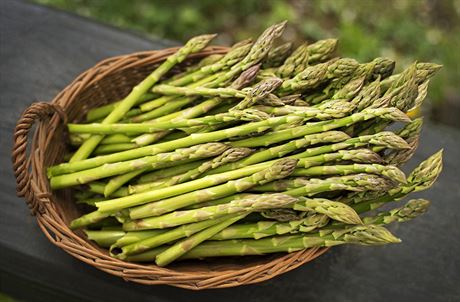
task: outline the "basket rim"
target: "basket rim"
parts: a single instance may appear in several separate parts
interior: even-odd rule
[[[266,256],[267,262],[255,263],[243,268],[227,269],[205,272],[197,272],[179,271],[166,267],[159,267],[153,264],[142,264],[126,262],[112,257],[104,253],[90,241],[84,239],[68,227],[61,214],[48,184],[43,160],[47,145],[55,134],[56,126],[60,121],[60,114],[54,113],[49,120],[40,120],[34,132],[28,164],[31,168],[31,175],[27,185],[29,192],[23,193],[42,231],[51,242],[76,258],[101,270],[120,277],[127,281],[150,285],[157,284],[164,284],[189,289],[197,290],[209,288],[223,288],[255,283],[267,280],[296,268],[312,260],[326,252],[329,248],[313,248],[291,253],[278,254]],[[162,61],[169,55],[176,51],[179,47],[137,52],[106,58],[83,72],[55,96],[49,104],[60,107],[65,111],[67,104],[77,97],[80,91],[84,88],[95,83],[115,70],[119,71],[145,64],[155,64]],[[187,60],[194,58],[199,58],[212,54],[219,54],[226,53],[229,48],[221,46],[210,46],[199,52],[188,57]]]

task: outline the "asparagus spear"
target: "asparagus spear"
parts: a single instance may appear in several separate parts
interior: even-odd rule
[[[309,55],[308,62],[310,64],[314,64],[325,61],[331,58],[333,54],[336,49],[338,40],[334,39],[323,39],[325,40],[320,40],[308,46],[308,51]],[[300,70],[296,70],[296,73],[302,71]]]
[[[362,164],[357,163],[349,165],[343,165],[321,166],[312,167],[304,169],[296,169],[292,175],[295,176],[317,176],[335,174],[341,175],[345,175],[353,173],[365,173],[376,174],[384,176],[396,182],[401,183],[406,183],[406,178],[403,172],[394,166],[388,165],[387,166],[378,164]]]
[[[276,71],[276,75],[277,75],[283,78],[289,78],[303,71],[309,64],[313,64],[324,61],[330,58],[335,50],[337,45],[337,40],[333,39],[328,39],[324,40],[320,40],[310,45],[306,43],[301,44],[286,60]]]
[[[345,58],[333,60],[309,67],[297,74],[294,78],[284,81],[280,88],[278,89],[280,93],[284,94],[288,92],[303,90],[314,88],[330,79],[342,77],[353,73],[358,66],[358,62],[353,59]]]
[[[291,42],[287,42],[287,43],[282,44],[274,48],[270,51],[269,52],[262,65],[263,68],[280,67],[278,66],[282,65],[285,60],[290,54],[293,46]]]
[[[384,161],[375,153],[366,149],[360,149],[358,150],[339,150],[339,152],[333,153],[327,153],[323,155],[314,156],[307,158],[303,158],[299,161],[298,166],[305,168],[320,165],[330,161],[343,160],[350,160],[356,162],[376,163]],[[148,190],[161,188],[170,185],[180,183],[176,181],[184,176],[181,175],[167,180],[160,180],[148,183],[130,186],[127,192],[120,196],[125,196],[129,194],[134,194],[148,191]],[[258,159],[253,157],[252,162],[248,160],[247,164],[241,163],[241,167],[244,167],[252,163],[257,163]],[[188,175],[195,173],[192,169]],[[271,162],[266,162],[266,164],[270,164]],[[203,171],[198,174],[201,175]],[[118,192],[119,195],[122,192]]]
[[[244,135],[256,132],[261,132],[280,124],[301,120],[303,118],[296,116],[284,116],[280,117],[274,117],[263,121],[246,124],[226,129],[205,133],[197,133],[191,136],[163,143],[111,154],[92,158],[76,162],[62,164],[48,168],[48,176],[54,176],[66,173],[70,173],[100,166],[107,163],[111,163],[120,161],[124,161],[145,156],[166,152],[180,148],[188,147],[194,145],[227,139],[230,137]],[[373,115],[383,115],[388,118],[388,112],[378,112]],[[369,112],[369,117],[373,114]],[[317,132],[321,132],[319,128]]]
[[[291,157],[303,159],[299,166],[306,168],[315,165],[321,164],[328,161],[343,159],[344,160],[358,159],[362,158],[365,160],[374,160],[378,162],[374,155],[362,150],[343,153],[329,155],[319,156],[320,155],[349,148],[357,148],[368,145],[368,144],[387,148],[404,149],[410,148],[405,140],[391,132],[387,131],[371,135],[356,137],[334,144],[307,149],[303,152],[297,154]],[[286,144],[264,150],[256,153],[243,160],[217,168],[204,174],[206,175],[219,173],[236,169],[252,164],[264,161],[276,157],[275,155],[282,156],[286,154],[289,149],[285,150],[291,142]],[[319,140],[309,142],[312,144],[323,142],[334,142],[334,136],[339,142],[347,137],[340,132],[329,131],[318,134],[314,136],[306,136],[305,139],[312,138]],[[283,153],[276,153],[281,151]],[[352,155],[353,157],[347,156]]]
[[[388,190],[394,187],[394,183],[388,180],[378,176],[370,174],[364,174],[363,173],[337,177],[330,177],[326,179],[311,179],[303,186],[286,191],[283,193],[293,196],[311,196],[311,195],[323,192],[339,190],[360,191],[367,191]]]
[[[122,238],[125,234],[125,232],[121,230],[100,230],[98,231],[87,230],[83,231],[85,232],[89,240],[95,241],[99,246],[104,247],[109,247],[119,239]]]
[[[362,226],[348,227],[342,230],[337,230],[333,233],[323,234],[318,233],[306,235],[277,236],[256,240],[252,239],[213,241],[208,241],[199,245],[178,259],[199,259],[209,257],[238,256],[251,255],[259,255],[282,252],[292,252],[314,247],[332,246],[343,244],[380,245],[390,243],[399,243],[400,240],[392,235],[388,230],[380,226],[370,225]],[[150,262],[159,254],[167,248],[166,246],[126,258],[128,261],[143,262]]]
[[[281,222],[286,222],[299,220],[304,218],[307,213],[306,212],[302,212],[296,211],[290,208],[276,208],[274,209],[267,209],[259,212],[260,215],[265,218],[278,221]]]
[[[166,121],[174,119],[183,119],[196,117],[204,114],[208,112],[212,109],[221,104],[221,98],[212,98],[194,106],[186,109],[182,111],[170,114],[156,119],[158,121]],[[238,78],[230,85],[231,88],[236,89],[240,89],[248,85],[255,77],[261,65],[255,65],[242,72]],[[133,141],[140,146],[144,146],[150,144],[167,135],[171,131],[164,131],[153,134],[145,134],[135,138]]]
[[[232,78],[239,73],[262,61],[266,56],[269,52],[273,44],[274,40],[280,36],[284,30],[286,25],[286,21],[285,21],[278,24],[276,24],[266,29],[257,40],[252,47],[247,56],[240,61],[236,64],[232,66],[230,70],[221,77],[215,81],[212,85],[220,86],[220,84],[225,82]]]
[[[266,30],[253,45],[248,53],[244,58],[234,65],[233,65],[229,71],[225,72],[214,78],[215,79],[207,84],[208,87],[217,87],[227,82],[243,71],[244,71],[257,64],[264,58],[270,49],[273,42],[282,32],[284,29],[286,21],[282,23],[273,25]],[[132,121],[144,121],[162,115],[164,110],[162,112],[154,115],[150,113],[149,114],[145,114]],[[147,111],[151,110],[154,104],[152,101],[141,105],[140,107],[142,111]],[[191,99],[182,101],[185,104],[190,103]],[[168,108],[169,112],[175,111]],[[175,83],[169,83],[173,85]]]
[[[259,239],[270,236],[294,233],[301,229],[311,231],[323,227],[329,222],[329,218],[325,215],[312,212],[308,212],[306,217],[298,220],[288,220],[285,222],[281,222],[270,220],[259,221],[254,223],[237,224],[228,227],[211,237],[209,240],[218,240],[241,239],[250,238]]]
[[[252,46],[252,42],[250,38],[237,43],[218,61],[211,64],[204,65],[196,71],[171,81],[167,81],[168,85],[179,86],[184,86],[202,79],[209,75],[229,68],[237,63],[248,54]],[[144,111],[149,110],[146,107]]]
[[[424,82],[432,77],[436,72],[442,68],[442,65],[437,64],[433,63],[416,63],[416,69],[417,69],[415,77],[416,77],[416,82],[418,85]],[[381,86],[382,91],[386,91],[400,76],[400,74],[395,74],[382,81]]]
[[[169,230],[165,230],[157,229],[155,230],[135,231],[129,232],[125,232],[125,234],[110,245],[110,250],[112,250],[116,248],[120,248],[131,244],[145,239],[159,236],[164,233],[168,231]]]
[[[94,150],[93,154],[96,155],[101,155],[114,153],[132,149],[139,147],[136,143],[121,143],[119,144],[108,144],[100,145]]]
[[[241,181],[237,181],[229,182],[227,186],[213,187],[225,191],[226,187],[231,190],[239,189],[234,186],[244,182],[244,185],[249,185],[243,181],[247,180],[259,180],[265,176],[269,178],[272,174],[256,173],[267,169],[274,172],[280,168],[277,178],[283,175],[292,168],[293,159],[286,159],[279,163],[283,164],[275,166],[276,169],[269,169],[272,162],[251,166],[241,169],[225,173],[221,173],[218,177],[212,176],[202,178],[173,186],[123,197],[104,201],[100,203],[96,203],[98,210],[82,216],[72,221],[71,228],[77,228],[92,224],[111,215],[115,214],[120,210],[134,206],[139,205],[189,192],[192,194],[197,190],[224,183],[230,180],[243,177]],[[244,178],[245,176],[255,174],[250,177]],[[186,194],[181,196],[187,196]]]
[[[220,231],[239,220],[245,217],[247,215],[243,214],[232,218],[203,230],[193,235],[189,238],[183,240],[176,243],[159,254],[155,257],[155,261],[158,266],[165,266],[172,262],[186,253],[204,241],[208,239]]]
[[[295,155],[294,158],[301,158],[298,164],[298,167],[308,168],[333,161],[346,160],[365,163],[380,163],[384,161],[379,155],[367,149],[359,149],[355,150],[340,150],[337,152],[322,154],[301,159],[302,153]],[[270,159],[276,156],[282,156],[289,152],[282,144],[281,146],[261,151],[241,161],[238,161],[238,165],[223,165],[227,168],[219,171],[220,172],[229,171]],[[160,180],[149,183],[134,185],[129,187],[129,194],[133,194],[147,191],[155,188],[159,188],[178,183],[177,179],[183,176],[178,176],[168,180]],[[336,133],[338,134],[332,133],[329,136],[324,133],[311,138],[318,139],[317,142],[327,142],[329,138],[333,141],[340,138],[341,132]],[[303,146],[297,141],[293,141],[287,144],[296,145],[298,149]],[[323,147],[308,149],[311,151],[321,149],[327,149]],[[309,156],[315,154],[315,152],[310,152]],[[218,167],[209,172],[211,172],[220,168]],[[316,143],[313,139],[310,143]],[[326,147],[334,146],[333,144]],[[266,162],[267,164],[272,162]],[[192,170],[190,173],[194,173]]]
[[[309,58],[309,51],[307,43],[303,43],[290,55],[280,67],[276,69],[275,74],[282,78],[288,78],[300,72],[308,66]]]
[[[103,178],[128,172],[146,168],[159,168],[164,167],[165,163],[169,162],[173,162],[186,159],[196,159],[210,157],[217,155],[225,151],[230,146],[220,143],[206,143],[208,144],[197,145],[187,148],[177,149],[173,152],[165,153],[160,153],[155,155],[120,163],[108,164],[100,168],[96,168],[68,174],[52,177],[50,180],[50,184],[53,189],[63,188],[74,185],[83,184]]]
[[[199,161],[194,161],[186,164],[182,164],[182,165],[164,169],[156,170],[146,174],[142,175],[137,181],[138,185],[139,184],[155,181],[161,179],[165,179],[176,176],[191,170],[195,169],[205,162],[207,160],[197,160]]]
[[[330,234],[324,235],[320,233],[309,235],[276,236],[257,240],[251,239],[237,240],[211,241],[205,242],[196,247],[181,257],[180,259],[189,259],[210,257],[233,256],[258,255],[281,252],[292,252],[314,247],[333,246],[344,244],[377,245],[392,243],[398,243],[401,241],[392,235],[388,230],[380,226],[370,225],[355,226],[337,230]]]
[[[377,196],[364,191],[363,193],[345,197],[340,201],[347,203],[357,203],[352,207],[359,213],[361,213],[378,207],[385,203],[400,199],[412,192],[416,192],[427,189],[432,186],[432,185],[440,174],[442,170],[442,149],[421,163],[411,172],[407,178],[407,183],[389,190],[381,189]]]
[[[242,110],[252,106],[260,100],[264,99],[282,83],[281,79],[274,77],[262,81],[256,85],[250,91],[247,96],[229,111],[238,110]]]
[[[202,84],[211,82],[219,76],[223,74],[223,72],[218,72],[233,65],[248,53],[253,44],[248,40],[247,40],[237,44],[218,62],[211,65],[202,67],[200,70],[175,80],[169,81],[168,84],[175,86],[183,86],[187,85],[194,86],[201,86]],[[145,121],[171,112],[190,102],[192,99],[181,100],[174,97],[164,96],[148,102],[144,103],[140,106],[141,112],[149,112],[138,116],[133,120],[138,121]],[[174,103],[170,105],[167,105],[169,101]],[[158,109],[166,106],[166,109]]]
[[[231,121],[260,121],[269,118],[269,115],[261,111],[254,109],[233,110],[228,112],[200,118],[165,121],[166,122],[136,123],[98,124],[99,123],[85,124],[77,124],[69,123],[68,126],[69,132],[74,133],[98,133],[102,134],[123,133],[135,134],[138,133],[144,133],[159,132],[164,130],[177,129],[185,127],[190,127],[206,125],[211,125],[223,123]]]
[[[138,185],[130,186],[128,190],[129,194],[134,194],[136,193],[148,191],[149,189],[166,187],[181,183],[198,178],[205,172],[209,170],[214,169],[227,163],[231,163],[247,156],[254,151],[250,149],[246,148],[230,148],[217,157],[209,161],[204,162],[199,166],[194,169],[189,170],[185,173],[174,176],[168,179],[161,180],[151,183],[147,183],[142,185]]]
[[[140,83],[134,87],[128,96],[123,99],[119,105],[115,107],[113,111],[103,120],[103,124],[112,124],[123,118],[126,113],[133,107],[141,96],[147,92],[149,88],[155,84],[165,74],[175,65],[183,61],[189,54],[197,52],[204,48],[216,35],[203,35],[191,39],[181,48],[174,54],[170,56],[146,78]],[[86,159],[93,151],[104,137],[103,135],[94,135],[83,143],[70,160],[70,162],[77,162]]]
[[[199,87],[179,87],[165,84],[161,84],[155,86],[152,90],[153,92],[165,95],[195,96],[197,95],[204,96],[217,96],[223,98],[244,98],[248,95],[247,91],[235,89],[230,87],[215,88]]]
[[[198,209],[178,211],[163,215],[154,217],[149,217],[126,222],[122,225],[125,231],[152,229],[163,229],[205,220],[218,218],[230,214],[239,214],[268,209],[285,207],[297,201],[297,199],[287,195],[279,193],[274,193],[272,194],[267,194],[255,195],[244,199],[234,200],[229,203],[220,205],[205,207]]]
[[[299,211],[312,211],[321,214],[325,215],[334,220],[342,222],[348,224],[363,224],[358,214],[350,207],[345,204],[338,202],[322,198],[300,198],[300,200],[293,204],[293,209]]]
[[[110,250],[111,255],[119,259],[126,259],[126,257],[144,252],[151,249],[185,237],[189,237],[194,234],[204,229],[222,222],[226,221],[231,218],[234,218],[238,214],[230,214],[214,219],[210,219],[173,228],[169,230],[164,230],[160,229],[129,232],[127,233],[136,233],[161,231],[161,233],[155,236],[149,236],[125,245],[113,245]]]
[[[335,129],[351,125],[355,123],[371,119],[378,117],[383,119],[406,122],[410,121],[407,116],[396,108],[379,108],[375,109],[366,109],[362,111],[343,118],[329,121],[325,121],[313,123],[307,123],[306,125],[267,134],[259,137],[255,137],[238,141],[231,142],[231,145],[237,147],[251,147],[266,146],[286,140],[291,139],[309,134],[317,133]]]
[[[375,224],[379,225],[388,224],[395,222],[404,222],[412,219],[424,214],[427,210],[430,204],[429,200],[421,199],[412,199],[407,202],[403,207],[395,208],[389,211],[383,212],[378,213],[376,216],[366,217],[363,218],[363,222],[366,224]]]
[[[92,122],[103,118],[110,114],[114,109],[116,107],[120,104],[122,100],[102,106],[93,109],[88,111],[86,115],[86,121],[88,122]],[[154,94],[146,92],[143,96],[139,97],[135,104],[136,105],[150,100],[154,98],[155,96]]]
[[[249,176],[225,183],[221,185],[205,189],[195,191],[185,194],[161,200],[157,202],[139,206],[139,207],[130,208],[129,212],[130,218],[135,219],[152,216],[156,216],[173,211],[180,208],[194,204],[227,196],[246,190],[259,184],[263,184],[277,179],[281,179],[286,177],[292,173],[297,163],[296,159],[285,158],[277,161],[268,168],[260,171]]]

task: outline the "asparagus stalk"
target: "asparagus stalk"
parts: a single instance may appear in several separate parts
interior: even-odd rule
[[[292,48],[293,44],[291,42],[287,42],[287,43],[282,44],[274,48],[270,51],[269,52],[262,65],[263,69],[264,68],[278,67],[281,66],[286,59],[290,55]]]
[[[122,100],[102,106],[89,110],[87,114],[86,115],[86,121],[88,122],[92,122],[101,119],[105,118],[108,115],[123,101]],[[143,96],[139,97],[135,104],[136,105],[137,105],[150,100],[154,98],[155,94],[146,92]]]
[[[151,217],[129,221],[123,224],[123,229],[127,231],[137,230],[154,229],[158,228],[162,229],[210,219],[215,219],[230,214],[238,214],[261,210],[276,208],[285,207],[295,202],[297,199],[290,196],[278,193],[266,194],[257,195],[244,199],[234,200],[229,203],[215,206],[204,207],[199,209],[177,211],[167,214],[161,216]]]
[[[257,64],[263,60],[269,52],[273,44],[274,40],[280,36],[284,30],[286,25],[286,21],[285,21],[278,24],[276,24],[266,29],[257,40],[252,47],[247,56],[240,61],[236,64],[232,66],[230,70],[221,77],[214,82],[213,85],[218,86],[223,83],[231,79],[236,75],[252,66]]]
[[[329,218],[325,215],[312,212],[308,212],[306,217],[298,220],[289,220],[285,222],[281,222],[270,220],[265,220],[252,223],[237,224],[228,227],[211,237],[209,240],[218,240],[241,239],[251,238],[255,239],[259,239],[270,236],[281,235],[298,232],[301,229],[311,231],[323,227],[329,222]]]
[[[222,88],[193,87],[180,87],[169,85],[164,84],[160,84],[151,89],[152,91],[163,95],[169,95],[192,96],[217,96],[223,98],[245,98],[248,94],[245,90],[240,90],[228,87]]]
[[[152,145],[130,150],[92,158],[76,162],[66,163],[48,168],[48,175],[52,176],[79,171],[96,167],[109,163],[124,161],[145,156],[152,155],[194,145],[227,139],[231,137],[244,135],[256,132],[261,132],[265,130],[284,123],[288,123],[301,120],[300,116],[289,116],[275,117],[263,121],[246,124],[230,128],[206,133],[197,133],[191,136],[159,144]],[[385,112],[379,112],[379,115],[390,116]],[[321,132],[319,128],[317,132]]]
[[[222,153],[221,155],[209,161],[204,162],[199,166],[194,169],[189,170],[185,173],[174,176],[168,179],[160,180],[152,183],[148,183],[139,185],[130,186],[128,190],[129,194],[133,194],[147,191],[154,188],[161,188],[171,186],[191,180],[198,178],[205,172],[209,170],[214,169],[227,163],[231,163],[247,156],[254,151],[250,149],[246,148],[230,148]]]
[[[235,147],[251,147],[268,146],[283,141],[310,134],[322,132],[348,126],[358,122],[364,121],[378,117],[379,118],[395,121],[409,122],[411,120],[403,113],[395,108],[379,108],[375,109],[366,109],[362,111],[343,118],[329,121],[325,121],[313,123],[307,123],[306,125],[271,133],[258,137],[254,137],[233,142],[230,144]]]
[[[314,156],[300,159],[297,166],[305,168],[314,166],[321,165],[327,162],[339,160],[350,160],[355,162],[378,163],[384,161],[375,153],[366,149],[360,149],[356,150],[339,150],[339,152],[333,153],[327,153],[323,155]],[[130,194],[134,194],[148,191],[148,190],[161,188],[170,185],[180,183],[176,181],[184,176],[181,175],[167,180],[160,180],[148,183],[130,186],[125,195]],[[253,162],[250,161],[246,164],[241,163],[241,167],[244,167],[253,163],[259,162],[256,158],[252,158]],[[270,161],[265,163],[268,165],[274,161]],[[194,170],[187,174],[195,173]],[[200,171],[200,175],[204,174]],[[295,156],[297,159],[298,155]]]
[[[284,81],[280,88],[278,89],[280,93],[284,94],[288,92],[303,90],[314,88],[323,83],[331,79],[346,76],[351,74],[355,71],[359,64],[353,59],[343,58],[341,59],[328,61],[328,62],[315,65],[308,67],[304,70],[296,75],[294,78]]]
[[[376,216],[366,217],[363,218],[363,222],[366,224],[371,224],[384,225],[389,224],[395,222],[405,222],[409,220],[413,219],[425,213],[430,205],[430,201],[423,199],[412,199],[407,202],[403,207],[395,208],[389,211],[383,212],[378,213]]]
[[[221,104],[221,98],[212,98],[194,106],[186,109],[182,111],[170,114],[156,119],[158,121],[166,121],[174,119],[182,119],[193,118],[204,114],[208,112],[212,109]],[[238,78],[230,85],[231,88],[236,89],[240,89],[244,87],[250,83],[255,77],[261,65],[255,65],[242,72]],[[152,134],[145,134],[135,138],[133,141],[140,146],[144,146],[155,142],[159,139],[171,132],[169,131],[165,131]]]
[[[169,264],[197,246],[217,233],[232,224],[246,216],[247,215],[243,214],[232,218],[203,230],[193,235],[189,238],[183,240],[176,243],[159,254],[155,257],[155,261],[158,266],[165,266]]]
[[[394,187],[394,183],[384,178],[375,175],[359,173],[351,175],[336,177],[332,177],[325,179],[311,179],[303,186],[291,189],[283,193],[293,196],[310,196],[317,193],[340,190],[359,191],[369,191],[388,190]]]
[[[295,50],[275,72],[276,75],[282,78],[288,78],[300,72],[308,66],[309,58],[309,51],[307,43],[303,43]]]
[[[89,240],[95,241],[98,245],[105,248],[109,247],[125,235],[125,232],[121,230],[100,230],[98,231],[88,230],[83,231],[85,232]]]
[[[291,157],[301,159],[298,166],[306,168],[315,165],[321,164],[328,161],[343,159],[344,160],[358,159],[363,158],[363,160],[374,160],[378,162],[374,155],[362,150],[336,154],[320,156],[324,154],[349,148],[357,148],[368,145],[382,146],[387,148],[402,149],[410,148],[405,140],[391,132],[387,131],[378,133],[373,135],[362,136],[353,138],[334,144],[307,149],[303,152],[297,154]],[[273,147],[264,151],[258,152],[244,160],[222,166],[204,174],[206,175],[219,173],[244,167],[248,165],[260,162],[275,157],[273,154],[277,154],[277,147]],[[320,134],[316,137],[321,139],[316,142],[320,142],[328,137],[333,137],[338,134],[341,141],[340,132],[334,133],[331,132],[325,137]],[[272,157],[266,155],[266,153],[271,154]],[[284,145],[279,145],[280,148]],[[347,156],[352,155],[353,157]]]
[[[300,200],[293,204],[293,209],[299,211],[312,211],[317,213],[322,214],[334,220],[342,222],[348,224],[363,224],[358,214],[349,206],[345,204],[338,202],[322,198],[301,198]]]
[[[126,119],[122,121],[129,122],[144,122],[155,119],[160,118],[164,119],[166,115],[167,116],[175,113],[175,112],[188,105],[197,99],[197,97],[185,97],[167,96],[163,96],[150,102],[145,103],[140,106],[142,113],[133,117]],[[215,79],[222,75],[217,73],[194,83],[188,85],[192,87],[200,86],[211,83]],[[145,106],[154,107],[150,111],[146,111]]]
[[[141,96],[147,92],[149,88],[159,81],[161,77],[165,74],[175,65],[183,61],[189,54],[197,52],[204,48],[216,35],[203,35],[190,39],[184,47],[180,48],[176,53],[170,56],[146,78],[140,83],[134,87],[128,96],[123,99],[119,105],[115,107],[113,111],[103,120],[103,124],[111,124],[116,122],[123,118],[126,113],[133,107]],[[86,159],[93,151],[104,137],[103,135],[94,135],[83,143],[70,160],[70,162],[77,162]]]
[[[442,170],[442,149],[421,163],[411,172],[407,178],[407,183],[395,188],[389,190],[381,189],[376,198],[375,194],[370,194],[367,192],[345,197],[340,201],[347,203],[357,203],[352,207],[359,213],[365,212],[378,207],[385,203],[400,199],[412,192],[416,192],[427,189],[432,186],[432,185],[440,174]]]
[[[292,252],[314,247],[327,247],[345,244],[374,245],[379,245],[391,243],[398,243],[401,241],[392,235],[389,231],[382,227],[373,225],[358,226],[350,227],[335,231],[331,234],[323,235],[319,233],[310,235],[276,236],[257,240],[251,239],[216,241],[211,241],[205,242],[196,247],[181,257],[180,259],[192,259],[210,257],[235,256],[258,255],[281,252]]]
[[[88,124],[75,124],[69,123],[68,128],[71,133],[99,133],[103,134],[122,133],[128,133],[132,134],[139,133],[146,133],[159,132],[163,130],[178,129],[185,127],[190,127],[206,125],[211,125],[223,123],[231,121],[260,121],[269,118],[269,115],[261,111],[254,109],[246,109],[242,110],[232,110],[227,113],[216,114],[216,115],[193,119],[177,120],[165,121],[167,122],[136,123],[101,124],[96,123]]]
[[[122,134],[116,134],[105,137],[100,144],[103,145],[107,145],[125,143],[130,143],[132,138],[126,135]],[[84,141],[90,137],[90,134],[73,134],[69,135],[69,137],[71,144],[76,146],[81,145]]]
[[[168,81],[168,85],[179,86],[183,86],[187,85],[198,86],[202,84],[212,82],[216,77],[216,73],[221,75],[223,70],[230,67],[235,64],[248,53],[252,46],[251,40],[246,40],[239,43],[235,44],[229,52],[219,61],[214,64],[204,66],[197,71],[175,80]],[[146,112],[154,110],[155,108],[159,108],[176,98],[172,97],[161,97],[159,98],[142,104],[140,108],[142,112]],[[137,118],[138,121],[152,119],[154,114],[145,114],[147,115],[142,115]]]
[[[125,232],[125,234],[113,243],[110,246],[110,250],[114,249],[115,248],[120,248],[131,244],[145,239],[159,236],[164,233],[168,231],[169,230],[165,230],[158,229],[154,230],[136,231],[129,232]]]
[[[234,44],[227,54],[218,61],[211,64],[204,65],[194,72],[173,80],[166,82],[170,85],[177,86],[184,86],[202,79],[207,76],[214,73],[227,69],[234,65],[247,55],[250,50],[252,46],[252,42],[250,38]]]
[[[140,184],[155,181],[161,179],[166,179],[171,177],[176,176],[191,170],[195,169],[205,162],[207,160],[199,160],[169,168],[157,170],[151,172],[143,175],[137,180],[137,183]]]
[[[281,179],[290,175],[296,166],[298,160],[287,158],[277,161],[268,168],[260,171],[249,176],[225,183],[221,185],[205,189],[195,191],[185,194],[161,200],[157,202],[139,206],[139,207],[130,208],[129,213],[131,219],[137,219],[152,216],[156,216],[173,211],[177,209],[198,203],[207,201],[231,195],[248,189],[257,185],[266,183],[277,179]]]
[[[386,177],[396,182],[401,183],[406,183],[406,178],[403,172],[394,166],[388,165],[387,166],[378,164],[364,164],[354,163],[356,164],[346,165],[320,166],[312,167],[304,169],[297,169],[293,172],[292,176],[316,176],[336,174],[339,175],[345,175],[353,173],[367,173],[381,175]]]
[[[53,189],[68,187],[74,185],[83,184],[103,178],[128,172],[146,168],[161,168],[167,163],[188,159],[196,159],[210,157],[217,155],[229,148],[228,145],[220,143],[209,143],[181,149],[176,149],[176,151],[167,153],[161,153],[151,156],[147,156],[143,158],[124,162],[104,165],[103,167],[86,170],[69,174],[52,177],[50,180],[50,184]]]
[[[317,233],[309,235],[305,235],[277,236],[255,240],[255,239],[208,241],[197,246],[179,259],[198,259],[210,257],[257,255],[284,252],[292,252],[314,247],[333,246],[343,244],[380,245],[391,243],[399,243],[400,240],[392,235],[388,230],[380,226],[370,225],[360,226],[349,227],[326,234]],[[141,262],[150,262],[168,247],[160,247],[150,251],[130,257],[126,260]]]
[[[227,185],[231,190],[238,189],[233,186],[238,185],[248,179],[259,180],[263,173],[256,174],[264,169],[269,169],[273,162],[269,162],[258,165],[254,165],[241,169],[225,173],[221,173],[218,177],[214,176],[210,176],[169,187],[164,188],[131,195],[104,201],[100,203],[96,203],[98,210],[82,216],[72,221],[71,228],[77,228],[92,224],[111,215],[115,214],[120,210],[147,203],[190,192],[205,188],[221,184],[233,179],[237,179],[242,177],[243,181],[237,181],[231,182]],[[284,161],[286,170],[281,169],[278,176],[282,176],[286,172],[293,162],[289,159],[288,161]],[[220,186],[217,190],[225,189],[225,187]],[[253,174],[252,177],[245,178],[243,177]]]
[[[208,87],[217,87],[227,82],[243,71],[244,71],[257,64],[264,58],[270,49],[273,42],[282,32],[284,29],[286,21],[282,23],[273,25],[264,32],[254,44],[251,48],[249,52],[244,58],[234,65],[233,65],[229,71],[223,73],[207,84]],[[144,121],[164,114],[164,110],[160,113],[153,115],[151,113],[145,114],[132,121]],[[142,111],[149,111],[154,103],[152,102],[142,104],[140,107]],[[185,99],[182,104],[187,104],[191,102],[192,99]],[[176,108],[171,111],[168,107],[168,113],[174,111]]]
[[[110,250],[111,255],[119,259],[125,259],[129,256],[141,253],[154,248],[185,237],[189,237],[194,234],[204,229],[225,221],[236,216],[236,214],[230,214],[219,218],[206,220],[177,227],[170,230],[164,230],[160,229],[129,232],[127,233],[136,233],[160,231],[160,234],[143,238],[125,245],[113,245]]]
[[[139,147],[136,143],[123,143],[119,144],[108,144],[100,145],[94,150],[93,154],[96,155],[102,155],[129,150]]]
[[[277,75],[283,78],[289,78],[303,71],[309,64],[313,64],[324,61],[330,58],[334,51],[337,45],[337,40],[333,39],[328,39],[324,40],[320,40],[310,45],[306,43],[301,44],[286,60],[276,71],[276,75]]]
[[[245,98],[232,108],[231,111],[236,110],[242,110],[247,108],[264,99],[282,83],[281,79],[274,77],[272,77],[262,81],[256,85],[250,91]]]
[[[431,78],[436,72],[442,68],[442,65],[437,64],[433,63],[424,63],[420,62],[422,63],[416,63],[416,76],[415,74],[417,84],[420,84]],[[401,74],[395,74],[382,81],[381,86],[382,91],[386,91],[388,88],[392,86],[395,81],[399,78]]]

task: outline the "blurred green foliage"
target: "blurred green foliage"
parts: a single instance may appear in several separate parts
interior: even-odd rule
[[[377,56],[386,56],[397,60],[399,70],[414,60],[435,62],[444,65],[444,69],[433,79],[429,96],[433,104],[442,104],[446,99],[450,103],[460,104],[460,96],[458,84],[460,80],[460,0],[323,0],[319,1],[293,0],[268,0],[264,1],[250,0],[186,0],[182,1],[166,0],[95,0],[33,0],[39,3],[52,6],[97,19],[103,22],[165,38],[183,41],[194,35],[211,32],[220,33],[218,44],[229,44],[237,40],[257,35],[266,27],[278,21],[289,20],[289,26],[284,35],[284,40],[311,41],[328,37],[335,37],[340,39],[339,53],[344,56],[350,56],[362,61],[369,60]]]

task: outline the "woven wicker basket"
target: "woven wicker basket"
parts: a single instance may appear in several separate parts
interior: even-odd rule
[[[69,222],[82,214],[80,210],[72,200],[70,189],[51,192],[44,168],[63,161],[63,156],[67,150],[66,139],[67,134],[64,125],[68,121],[81,121],[88,109],[121,99],[128,94],[131,88],[148,74],[154,67],[177,49],[171,48],[158,51],[149,51],[114,57],[104,60],[79,76],[49,103],[33,103],[22,115],[15,128],[13,155],[13,166],[17,182],[17,194],[25,199],[43,232],[50,241],[78,259],[99,269],[127,280],[144,284],[164,284],[191,289],[220,288],[231,287],[263,281],[293,269],[319,256],[328,249],[322,248],[315,248],[288,254],[279,254],[267,256],[231,258],[224,259],[180,262],[167,268],[150,265],[129,263],[110,257],[107,251],[86,240],[84,234],[80,231],[74,232],[68,228]],[[203,51],[192,56],[183,64],[172,71],[173,73],[207,55],[227,52],[227,47],[208,47]],[[27,149],[28,135],[35,123],[37,124],[29,149]]]

